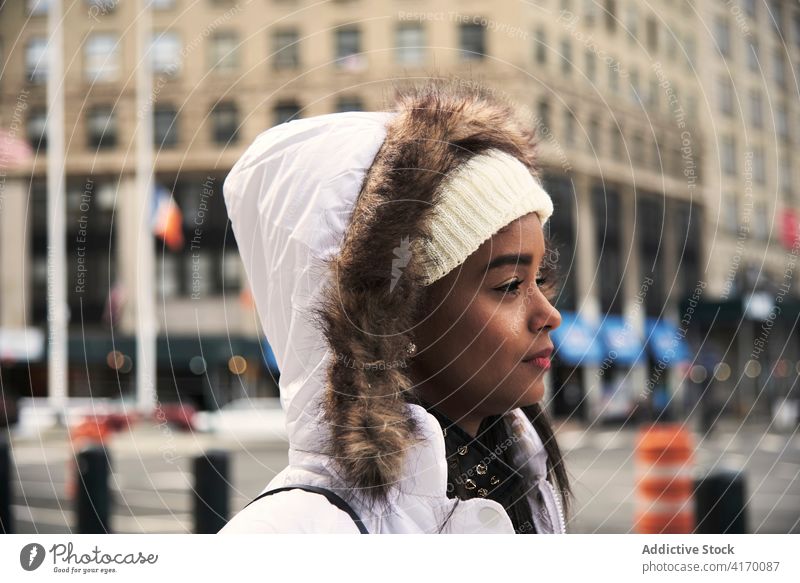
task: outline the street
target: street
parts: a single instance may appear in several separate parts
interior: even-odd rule
[[[123,533],[192,533],[192,457],[212,447],[232,451],[232,514],[247,504],[288,461],[284,443],[249,438],[222,438],[204,434],[181,433],[154,426],[143,426],[115,435],[108,444],[113,463],[111,485],[115,497],[112,531]],[[800,533],[800,434],[768,432],[761,426],[738,426],[728,421],[703,442],[695,435],[696,451],[695,468],[731,467],[746,469],[747,520],[749,533]],[[569,533],[631,533],[636,499],[634,446],[637,428],[604,427],[586,430],[571,426],[558,429],[559,443],[563,449],[576,498],[568,528]],[[42,440],[15,440],[12,452],[17,471],[14,502],[15,531],[19,533],[68,533],[75,519],[66,492],[66,477],[71,454],[65,436],[53,431]]]

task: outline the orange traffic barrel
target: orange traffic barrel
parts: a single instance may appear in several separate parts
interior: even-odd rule
[[[636,501],[634,530],[640,534],[680,534],[693,532],[695,519],[693,504],[693,469],[694,447],[691,433],[679,423],[656,423],[640,429],[636,445]]]
[[[77,482],[78,476],[76,462],[77,454],[86,446],[90,444],[103,444],[110,431],[107,423],[105,419],[95,417],[83,421],[72,428],[69,433],[71,452],[71,456],[68,458],[65,487],[66,494],[69,499],[73,499],[77,491]]]

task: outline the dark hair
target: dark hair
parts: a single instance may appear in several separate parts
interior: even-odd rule
[[[559,446],[550,419],[539,402],[529,406],[520,407],[537,432],[547,453],[547,477],[558,493],[566,522],[570,513],[573,494],[561,450]],[[555,303],[563,281],[563,276],[559,269],[557,242],[544,230],[545,252],[540,268],[540,273],[546,280],[542,291],[551,303]],[[482,423],[478,435],[484,434],[486,439],[492,443],[500,443],[511,438],[505,423],[499,421],[502,416],[495,416],[487,423]],[[507,511],[516,526],[530,518],[530,511],[525,500],[526,487]],[[453,469],[448,465],[448,480],[451,484],[457,480]],[[407,398],[418,403],[419,396],[408,393]],[[450,517],[448,516],[440,528],[441,532]],[[510,457],[506,457],[506,462],[510,462]]]

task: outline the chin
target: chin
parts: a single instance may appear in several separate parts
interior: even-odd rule
[[[516,391],[510,395],[505,410],[509,411],[516,408],[530,406],[535,404],[541,402],[544,397],[545,389],[545,384],[543,379],[536,379],[528,385],[524,392]]]

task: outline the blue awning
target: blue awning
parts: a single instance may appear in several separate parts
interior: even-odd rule
[[[674,324],[666,320],[659,320],[655,318],[646,318],[645,327],[648,347],[654,359],[662,362],[667,365],[690,360],[691,354],[683,336]]]
[[[632,366],[645,356],[644,342],[632,324],[627,325],[623,317],[616,315],[606,315],[602,321],[600,330],[602,339],[605,346],[604,357],[608,357],[613,363],[628,366]]]
[[[271,371],[276,377],[279,373],[279,370],[277,362],[271,347],[265,336],[262,340],[263,354],[264,359],[267,369]]]
[[[569,365],[598,365],[602,359],[602,346],[598,338],[596,328],[579,315],[571,312],[561,312],[562,324],[551,333],[555,348],[554,356]]]

